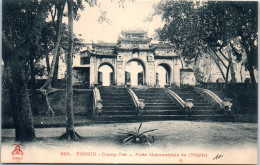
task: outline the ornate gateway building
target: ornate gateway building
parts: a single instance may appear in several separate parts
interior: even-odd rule
[[[232,103],[223,100],[211,91],[197,87],[185,86],[186,84],[195,85],[195,78],[192,69],[183,69],[180,54],[176,53],[174,45],[164,43],[154,44],[150,43],[152,39],[147,37],[147,31],[122,31],[118,39],[117,43],[93,43],[89,45],[87,50],[81,52],[79,58],[74,60],[74,86],[84,84],[88,87],[97,86],[92,89],[91,97],[93,97],[93,103],[90,104],[92,108],[88,109],[87,113],[95,118],[97,117],[101,120],[110,121],[119,120],[123,121],[141,119],[171,119],[215,119],[223,116],[223,114],[230,114]],[[126,86],[132,88],[125,88]]]
[[[138,86],[161,87],[168,85],[180,85],[180,76],[181,62],[178,55],[175,51],[173,45],[165,43],[151,44],[152,39],[147,37],[147,31],[122,31],[118,39],[117,43],[106,43],[102,42],[98,43],[94,43],[86,50],[81,52],[80,57],[80,65],[74,65],[74,84],[80,84],[85,83],[90,86],[92,86],[97,83],[103,86]]]

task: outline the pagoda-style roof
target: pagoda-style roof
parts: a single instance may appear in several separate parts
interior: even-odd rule
[[[98,47],[102,47],[103,49],[103,47],[110,48],[115,48],[116,44],[114,43],[101,42],[99,43],[92,43],[92,47],[94,48]]]
[[[100,53],[102,52],[97,52],[89,50],[87,52],[89,56],[95,56],[110,57],[115,57],[118,55],[116,53],[112,53],[104,52]]]
[[[122,29],[121,34],[147,34],[147,31],[143,30],[123,30]]]
[[[118,40],[119,42],[122,41],[137,42],[145,42],[146,43],[151,42],[152,38],[129,38],[119,37]]]
[[[124,48],[117,46],[116,45],[116,49],[120,51],[133,51],[135,49],[139,51],[155,51],[157,47],[155,46],[147,48],[138,48],[134,47],[130,48]]]
[[[172,44],[166,43],[160,43],[158,44],[151,44],[151,46],[155,46],[159,49],[173,49],[176,47]]]

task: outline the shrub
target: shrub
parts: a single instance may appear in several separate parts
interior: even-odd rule
[[[148,133],[156,130],[158,129],[153,129],[141,132],[140,130],[142,126],[142,124],[141,122],[137,130],[135,126],[133,130],[122,132],[118,132],[120,135],[120,139],[123,144],[123,145],[130,144],[128,143],[132,144],[147,145],[151,147],[151,143],[154,143],[154,136],[151,136],[146,133]]]

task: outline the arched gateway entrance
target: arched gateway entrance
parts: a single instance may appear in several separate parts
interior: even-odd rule
[[[103,86],[112,86],[114,83],[114,70],[112,65],[108,64],[105,63],[105,64],[100,65],[99,69],[98,70],[98,83]]]
[[[145,83],[145,68],[142,62],[136,59],[127,62],[125,70],[125,84],[128,85],[128,84],[132,86],[144,85]]]
[[[167,64],[162,64],[158,65],[158,66],[156,70],[156,85],[162,87],[164,87],[164,85],[168,84],[170,85],[171,76],[170,78],[171,73],[171,69],[169,65]]]
[[[96,85],[98,83],[104,86],[109,86],[114,85],[118,87],[124,87],[127,85],[136,86],[141,85],[149,87],[162,87],[166,84],[170,85],[174,83],[179,87],[181,82],[180,75],[181,63],[178,52],[175,51],[174,45],[166,42],[152,43],[147,31],[138,29],[134,30],[127,29],[121,32],[116,43],[108,43],[104,42],[92,43],[86,50],[80,52],[80,65],[77,61],[73,64],[75,69],[79,64],[81,68],[89,68],[89,73],[88,80],[91,87]]]

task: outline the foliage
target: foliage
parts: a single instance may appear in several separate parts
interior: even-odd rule
[[[64,23],[62,27],[63,28],[62,33],[61,43],[60,46],[61,50],[61,54],[66,53],[68,48],[68,25]],[[78,37],[76,34],[73,34],[73,54],[76,54],[80,52],[81,48],[83,48],[85,46],[83,42],[84,42],[84,39],[80,38],[80,34]]]
[[[201,2],[193,1],[179,1],[161,0],[158,4],[154,6],[154,11],[153,15],[161,15],[162,19],[165,23],[163,27],[156,30],[158,35],[161,40],[167,40],[175,44],[177,49],[181,51],[185,62],[189,63],[193,62],[199,56],[205,53],[214,55],[218,58],[216,53],[221,52],[222,48],[227,46],[231,47],[234,56],[236,56],[238,63],[241,59],[241,52],[238,47],[242,47],[247,57],[246,65],[249,71],[257,68],[257,8],[257,2],[222,1],[199,1]],[[254,75],[250,73],[252,81],[254,81]],[[230,63],[229,58],[225,59]],[[218,62],[219,58],[215,61]]]
[[[141,132],[140,130],[142,126],[142,124],[141,122],[139,126],[137,130],[135,126],[134,129],[135,130],[132,130],[124,132],[117,132],[122,136],[119,136],[123,139],[122,141],[123,145],[125,145],[129,143],[135,144],[146,145],[151,146],[151,142],[152,144],[154,141],[154,137],[147,134],[148,133],[154,131],[158,130],[157,129],[153,129]]]
[[[27,89],[26,78],[26,73],[28,70],[28,66],[32,66],[34,64],[34,60],[39,54],[39,41],[41,33],[42,28],[47,15],[48,9],[48,4],[51,2],[47,0],[46,1],[30,0],[26,1],[18,0],[17,1],[13,0],[9,1],[5,0],[3,3],[3,21],[2,23],[3,27],[2,31],[3,51],[3,56],[4,66],[6,74],[6,79],[10,96],[11,108],[13,112],[13,116],[15,128],[16,140],[19,141],[35,141],[35,135],[32,112]],[[33,67],[31,67],[32,75],[34,72]]]
[[[26,42],[28,42],[28,39],[32,33],[32,29],[34,25],[33,22],[37,15],[37,10],[39,10],[40,2],[38,1],[25,1],[21,0],[15,1],[13,0],[9,1],[5,0],[4,2],[3,0],[3,21],[2,25],[3,29],[3,33],[10,44],[14,49],[18,49],[24,47]],[[38,42],[36,42],[32,44],[31,50],[33,55],[37,55],[38,50],[37,46]],[[28,54],[24,54],[23,58],[25,59],[29,58]],[[4,58],[8,54],[3,54]]]
[[[200,82],[211,82],[212,62],[211,57],[210,57],[206,55],[202,55],[202,57],[200,57],[196,60],[193,70],[194,68],[194,74],[195,76],[197,81]]]
[[[198,25],[199,21],[197,16],[198,10],[194,8],[194,3],[190,1],[191,2],[181,1],[162,1],[156,6],[154,6],[156,14],[162,15],[162,19],[166,24],[160,29],[156,30],[161,40],[167,40],[176,45],[176,49],[181,51],[185,62],[190,64],[195,59],[201,50],[200,40],[193,39],[197,36],[194,32],[198,31]]]

